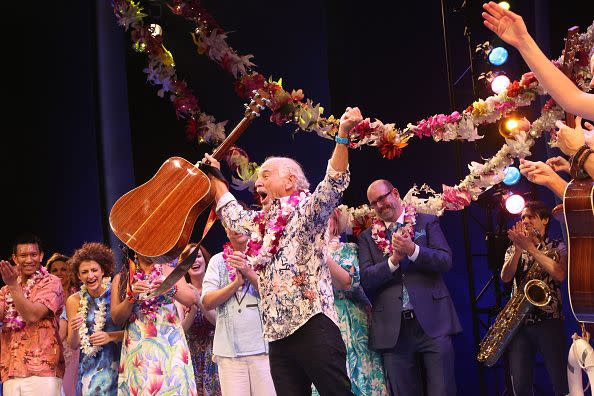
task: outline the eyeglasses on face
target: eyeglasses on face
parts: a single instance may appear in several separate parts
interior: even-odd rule
[[[370,205],[374,207],[376,207],[379,203],[383,203],[388,196],[394,191],[394,189],[390,189],[389,191],[384,194],[380,196],[375,200],[370,202]]]

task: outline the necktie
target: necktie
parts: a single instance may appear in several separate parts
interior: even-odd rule
[[[403,283],[402,296],[402,309],[405,310],[410,310],[412,309],[412,305],[410,302],[410,298],[407,289],[404,285],[404,274],[402,274]],[[397,231],[400,228],[401,224],[396,222],[390,224],[388,228],[388,241],[391,243],[393,233]]]

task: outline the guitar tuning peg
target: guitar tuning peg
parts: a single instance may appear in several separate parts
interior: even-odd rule
[[[243,105],[246,110],[249,110],[251,108],[250,105],[249,105],[245,103]]]
[[[252,112],[251,115],[255,117],[260,117],[260,113],[256,112]]]
[[[264,110],[265,108],[265,107],[259,104],[258,103],[256,107],[260,110]]]
[[[271,102],[270,99],[266,98],[262,98],[262,101],[268,106],[270,106]]]

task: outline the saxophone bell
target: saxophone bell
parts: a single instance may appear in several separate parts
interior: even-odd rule
[[[552,298],[551,290],[545,282],[539,279],[532,279],[525,283],[524,294],[526,298],[532,305],[540,307],[545,306],[549,304]]]

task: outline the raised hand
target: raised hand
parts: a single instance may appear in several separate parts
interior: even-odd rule
[[[16,266],[11,265],[8,261],[2,260],[0,263],[0,274],[4,282],[8,286],[12,286],[17,285],[18,273]]]
[[[570,169],[570,165],[568,160],[563,157],[559,156],[555,156],[557,157],[553,157],[546,160],[546,165],[548,165],[556,172],[564,172],[569,173]]]
[[[345,137],[348,132],[359,123],[363,120],[362,116],[360,111],[358,107],[350,108],[352,107],[347,107],[340,119],[339,133],[341,137]]]
[[[532,244],[533,246],[532,238],[526,230],[524,224],[519,220],[513,227],[508,230],[508,238],[513,242],[514,246],[518,249],[527,250]]]
[[[576,153],[580,147],[585,144],[585,134],[581,124],[582,118],[578,116],[575,120],[576,127],[572,128],[568,126],[561,120],[556,121],[556,125],[559,129],[557,136],[557,146],[567,155],[572,155]]]
[[[528,38],[530,37],[522,17],[510,11],[504,9],[494,2],[490,2],[482,5],[486,12],[481,13],[484,20],[484,25],[500,37],[505,42],[517,48],[519,46]]]
[[[523,159],[520,162],[520,172],[530,181],[536,184],[542,185],[546,185],[550,184],[555,177],[559,177],[550,166],[540,161],[536,162],[531,161]]]

